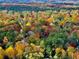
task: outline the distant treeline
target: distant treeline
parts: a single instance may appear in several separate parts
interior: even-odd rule
[[[43,7],[31,6],[0,6],[0,10],[7,10],[20,11],[39,11],[52,10],[59,10],[63,9],[68,10],[72,10],[79,9],[79,8],[64,8],[52,7]]]

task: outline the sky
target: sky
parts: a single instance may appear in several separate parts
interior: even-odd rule
[[[79,2],[79,0],[0,0],[0,2],[4,2],[15,3],[20,3],[18,2],[22,3],[26,3],[35,2],[40,2],[42,3],[51,2],[49,3],[54,2],[58,2],[56,3],[63,2]]]

